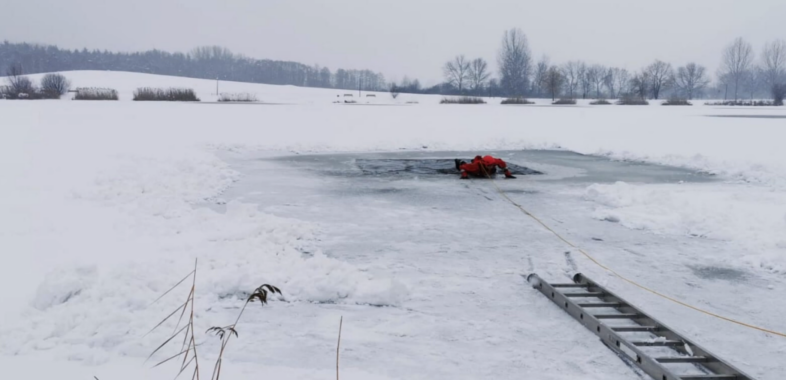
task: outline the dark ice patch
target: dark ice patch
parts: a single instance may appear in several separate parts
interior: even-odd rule
[[[706,115],[707,117],[728,118],[738,118],[759,119],[786,119],[786,115]]]
[[[704,279],[713,280],[739,281],[743,281],[747,280],[748,276],[746,272],[736,269],[719,267],[709,266],[689,266],[690,268],[696,276]]]
[[[446,174],[457,175],[461,172],[455,168],[455,161],[452,159],[357,159],[356,164],[364,175],[393,175],[404,174],[427,175],[439,175]],[[538,175],[543,173],[529,168],[509,163],[507,168],[515,175]],[[465,161],[470,163],[471,159],[465,159]]]
[[[530,195],[539,194],[540,192],[536,190],[528,189],[507,189],[506,188],[505,193],[510,194],[523,194]]]

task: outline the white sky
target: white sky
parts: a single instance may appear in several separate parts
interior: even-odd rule
[[[441,80],[441,65],[456,54],[485,58],[495,67],[496,53],[503,31],[513,27],[524,29],[536,59],[545,54],[558,63],[573,59],[637,69],[657,58],[678,65],[694,60],[705,65],[714,73],[723,47],[739,35],[754,44],[758,54],[765,41],[786,37],[786,0],[564,0],[474,0],[53,0],[0,0],[0,39],[55,44],[68,48],[107,49],[117,51],[135,51],[155,48],[170,51],[187,51],[198,45],[223,45],[238,53],[258,58],[290,60],[336,68],[367,68],[384,73],[388,79],[400,79],[405,75],[418,78],[429,85]]]

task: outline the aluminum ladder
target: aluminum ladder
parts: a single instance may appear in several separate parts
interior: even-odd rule
[[[584,326],[601,338],[602,342],[621,357],[634,364],[655,380],[753,380],[753,378],[714,355],[689,339],[684,337],[585,276],[579,273],[574,276],[572,284],[550,284],[542,280],[535,274],[530,274],[527,278],[528,282]]]

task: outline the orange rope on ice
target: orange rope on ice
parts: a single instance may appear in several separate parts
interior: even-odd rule
[[[729,322],[742,326],[763,332],[786,338],[786,333],[771,330],[723,316],[712,312],[689,304],[664,294],[640,284],[620,274],[614,270],[600,262],[591,255],[565,238],[536,216],[514,201],[499,187],[494,179],[486,172],[486,174],[489,178],[499,194],[526,215],[534,220],[564,243],[578,251],[595,264],[601,268],[611,273],[615,276],[624,281],[641,289],[672,302],[704,314]]]

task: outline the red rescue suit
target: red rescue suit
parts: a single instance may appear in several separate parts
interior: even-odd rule
[[[461,172],[461,179],[468,179],[470,175],[474,177],[488,178],[492,175],[496,174],[498,166],[503,172],[506,178],[515,178],[507,168],[507,164],[502,160],[488,155],[484,157],[477,156],[469,163],[462,162],[458,165]]]

